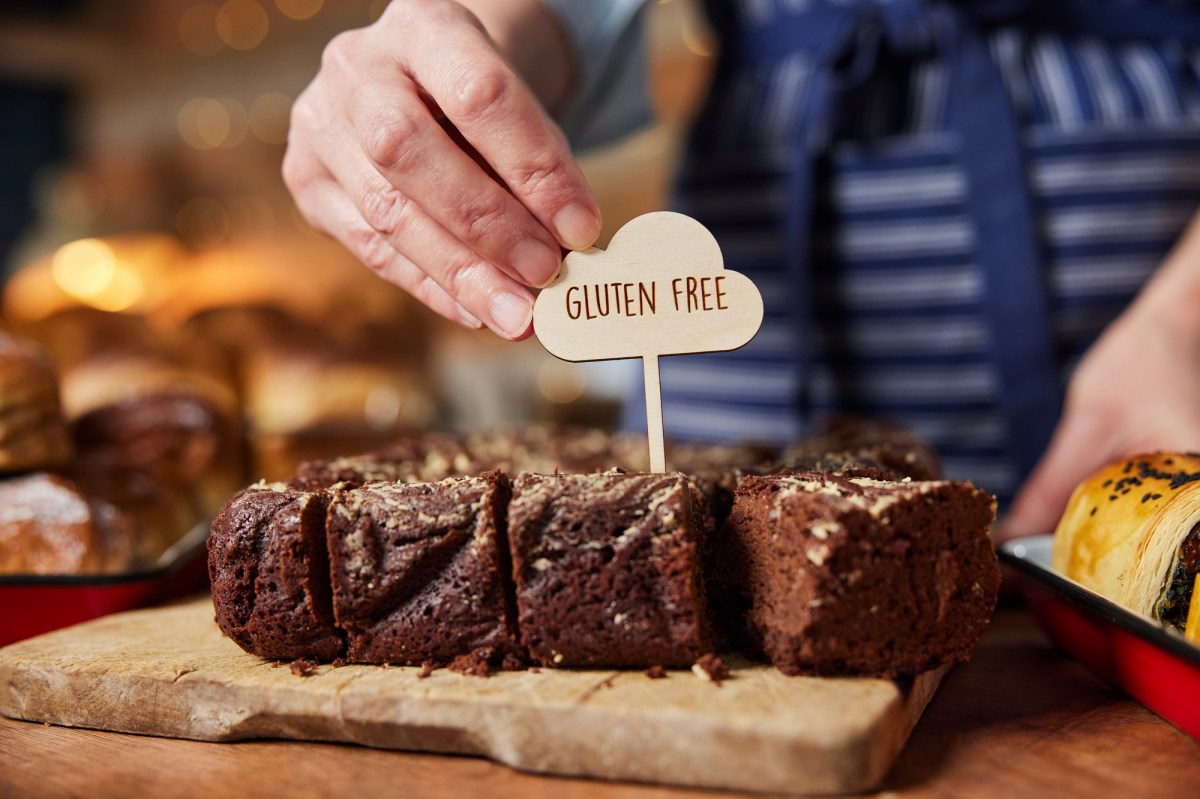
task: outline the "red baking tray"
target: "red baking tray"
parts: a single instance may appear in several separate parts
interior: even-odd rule
[[[42,633],[112,613],[149,605],[197,592],[208,588],[206,546],[209,529],[207,523],[192,530],[166,552],[155,567],[135,572],[101,575],[0,575],[0,647]]]
[[[1117,687],[1195,739],[1200,740],[1200,649],[1151,619],[1132,612],[1087,589],[1051,569],[1051,535],[1045,535],[1008,541],[998,548],[999,558],[1022,573],[1022,589],[1032,613],[1051,638],[1100,678]]]

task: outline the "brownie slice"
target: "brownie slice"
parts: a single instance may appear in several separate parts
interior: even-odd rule
[[[994,610],[999,584],[998,564],[987,533],[996,509],[993,497],[965,482],[886,482],[812,472],[787,476],[749,477],[741,482],[719,547],[729,583],[737,586],[746,607],[747,636],[785,674],[908,676],[967,658]]]
[[[376,483],[350,489],[336,488],[331,492],[327,529],[335,619],[348,640],[347,659],[353,662],[445,665],[462,654],[496,664],[517,650],[514,617],[504,580],[509,570],[504,545],[505,511],[512,489],[505,475],[494,470],[479,477],[451,478],[431,484]]]
[[[509,512],[509,536],[521,639],[533,660],[541,665],[565,667],[688,667],[711,648],[699,563],[698,540],[703,534],[702,500],[682,474],[626,474],[611,472],[595,474],[555,475],[523,474],[516,480]]]
[[[379,482],[403,482],[407,483],[440,481],[448,477],[463,475],[474,470],[473,462],[464,449],[452,437],[436,434],[426,434],[400,439],[380,449],[362,454],[331,459],[301,462],[288,482],[289,487],[307,490],[329,488],[338,484],[345,488]]]
[[[215,517],[209,542],[209,570],[217,622],[222,630],[247,651],[267,658],[286,659],[307,656],[328,660],[340,656],[345,645],[333,622],[329,588],[329,568],[324,539],[326,494],[291,490],[277,484],[260,484],[234,495]]]

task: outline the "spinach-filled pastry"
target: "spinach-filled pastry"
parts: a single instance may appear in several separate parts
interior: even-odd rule
[[[1074,491],[1053,537],[1052,564],[1055,570],[1124,607],[1154,619],[1200,646],[1200,454],[1162,452],[1115,460],[1082,482]]]

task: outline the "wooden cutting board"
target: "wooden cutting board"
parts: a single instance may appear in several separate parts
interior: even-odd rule
[[[479,755],[528,771],[701,787],[790,792],[850,792],[868,790],[882,779],[942,678],[944,669],[920,676],[906,689],[886,680],[794,678],[762,665],[733,663],[732,678],[716,685],[687,671],[669,672],[665,679],[651,679],[640,672],[549,670],[499,673],[482,679],[441,670],[422,680],[418,668],[322,665],[311,676],[297,676],[288,667],[244,653],[217,630],[210,601],[206,597],[174,606],[115,615],[0,648],[0,712],[9,717],[62,725],[211,741],[268,737],[351,742],[375,747]]]

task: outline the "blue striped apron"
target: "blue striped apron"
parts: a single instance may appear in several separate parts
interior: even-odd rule
[[[890,417],[932,440],[943,454],[951,477],[973,480],[1007,498],[1041,455],[1060,413],[1066,376],[1082,351],[1131,298],[1194,211],[1200,189],[1200,106],[1191,54],[1200,40],[1200,16],[1171,4],[971,2],[919,0],[711,0],[708,8],[723,45],[709,101],[696,121],[672,206],[705,222],[722,244],[727,267],[749,274],[763,290],[768,310],[761,340],[736,353],[664,359],[662,371],[668,437],[786,440],[802,435],[811,421],[836,410]],[[1150,242],[1139,228],[1122,239],[1097,209],[1146,192]],[[1178,103],[1174,118],[1155,107],[1154,59],[1174,48],[1189,68],[1164,79],[1161,104]],[[1137,164],[1158,165],[1162,185],[1105,183],[1105,170],[1116,165],[1140,177]],[[1096,274],[1104,291],[1077,290]]]

